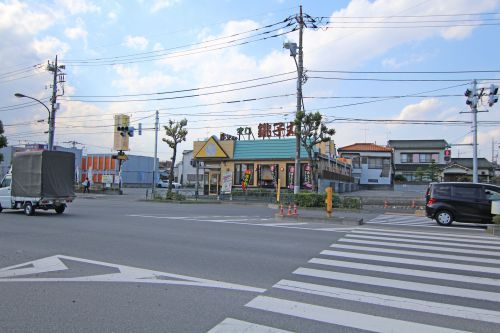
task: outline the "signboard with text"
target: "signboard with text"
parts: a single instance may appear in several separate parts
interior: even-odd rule
[[[295,136],[295,122],[289,122],[287,123],[283,122],[279,122],[275,123],[260,123],[258,126],[258,138],[266,138],[277,137],[279,138],[284,137]]]

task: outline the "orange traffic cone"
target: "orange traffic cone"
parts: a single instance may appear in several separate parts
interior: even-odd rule
[[[416,208],[415,201],[416,200],[412,200],[412,203],[411,208],[414,208],[412,209]]]
[[[280,216],[284,216],[283,204],[281,204],[280,207],[280,214],[279,212]]]
[[[298,208],[297,204],[294,204],[294,211],[293,215],[298,216]]]
[[[286,215],[291,216],[292,215],[291,206],[291,204],[289,204],[288,210],[288,214]]]
[[[384,202],[384,207],[386,210],[389,206],[388,207],[388,202],[386,199]]]

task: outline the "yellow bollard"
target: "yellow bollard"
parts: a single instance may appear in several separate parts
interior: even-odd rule
[[[328,217],[331,217],[333,209],[332,201],[333,191],[332,187],[328,187],[325,189],[326,195],[325,203],[326,205],[326,210]]]

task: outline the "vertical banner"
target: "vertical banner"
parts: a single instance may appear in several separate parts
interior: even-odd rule
[[[252,173],[252,171],[247,169],[245,172],[244,178],[242,184],[242,189],[246,191],[249,184]]]
[[[304,181],[303,186],[306,188],[310,189],[312,188],[311,177],[312,177],[311,172],[311,168],[310,164],[306,164],[304,167]]]
[[[288,171],[287,169],[288,176],[288,180],[289,180],[288,184],[288,188],[291,189],[295,188],[294,187],[294,177],[295,167],[293,166],[288,166]]]
[[[226,171],[223,176],[222,183],[221,193],[226,194],[230,194],[232,190],[232,186],[233,176],[231,171]]]

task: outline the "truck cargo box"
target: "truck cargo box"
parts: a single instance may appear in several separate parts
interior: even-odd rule
[[[14,155],[12,165],[12,197],[36,197],[51,198],[74,197],[74,185],[75,157],[74,153],[58,151],[45,151],[19,152]]]

